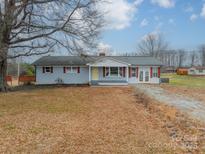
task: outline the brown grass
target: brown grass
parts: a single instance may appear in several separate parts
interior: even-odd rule
[[[160,119],[160,116],[153,114],[160,110],[155,111],[150,109],[150,102],[145,108],[140,98],[136,96],[133,89],[129,87],[116,88],[84,87],[62,87],[60,88],[47,88],[25,91],[13,92],[5,94],[0,94],[0,153],[6,152],[11,153],[21,152],[28,153],[81,153],[141,153],[180,153],[184,151],[175,146],[175,142],[172,141],[166,128],[164,128],[164,119]],[[175,115],[176,113],[171,111],[167,116]],[[161,106],[161,111],[164,109]]]

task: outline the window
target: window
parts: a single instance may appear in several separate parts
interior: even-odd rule
[[[53,73],[53,67],[47,66],[45,67],[43,67],[43,73]]]
[[[125,70],[126,72],[125,67],[104,67],[103,73],[104,71],[103,75],[104,74],[103,76],[110,77],[108,76],[113,77],[125,77]]]
[[[105,68],[106,74],[105,72],[106,76],[109,76],[109,68],[107,67]]]
[[[78,67],[72,67],[72,73],[78,73]]]
[[[140,71],[140,77],[139,79],[142,83],[143,81],[143,77],[144,79],[143,75],[143,71]]]
[[[203,73],[203,69],[199,69],[199,73]]]
[[[148,82],[149,80],[149,72],[147,70],[145,73],[145,82]]]
[[[119,68],[117,67],[110,67],[110,76],[118,76],[119,72]]]
[[[131,73],[132,77],[136,77],[136,68],[132,68],[132,75]]]
[[[120,67],[120,72],[119,73],[120,77],[125,77],[125,67]]]
[[[64,67],[64,73],[81,73],[79,72],[80,68],[78,67]]]
[[[51,71],[51,67],[45,67],[45,71],[46,73],[50,73]]]
[[[64,73],[71,73],[71,67],[64,67]]]
[[[152,77],[158,77],[158,68],[153,68]]]

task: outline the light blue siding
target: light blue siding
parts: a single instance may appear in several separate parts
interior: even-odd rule
[[[57,80],[60,79],[62,80],[64,84],[88,84],[89,80],[89,72],[88,67],[80,67],[80,73],[64,73],[63,70],[63,66],[54,66],[53,69],[53,73],[43,73],[42,68],[41,66],[37,66],[36,69],[36,83],[39,84],[56,84],[58,83]]]

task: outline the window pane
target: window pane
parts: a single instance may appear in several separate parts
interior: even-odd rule
[[[136,77],[136,68],[132,68],[132,77]]]
[[[118,76],[118,67],[111,67],[110,70],[110,75],[113,76]]]
[[[77,73],[78,69],[77,67],[72,67],[72,71],[73,73]]]
[[[147,70],[145,73],[145,81],[148,82],[149,80],[149,72]]]
[[[107,67],[105,68],[106,74],[106,76],[109,76],[109,68]]]
[[[121,67],[120,68],[120,75],[122,78],[123,74],[123,69],[125,68]]]
[[[138,79],[142,82],[144,77],[143,76],[143,71],[140,71],[140,79]]]
[[[71,71],[71,67],[66,67],[66,73],[70,73]]]
[[[153,68],[152,77],[158,77],[158,68]]]
[[[50,73],[51,71],[51,67],[45,67],[45,72]]]

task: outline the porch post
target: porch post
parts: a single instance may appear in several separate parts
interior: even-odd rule
[[[126,77],[128,83],[129,77],[128,79],[129,75],[129,67],[127,65],[126,71],[127,69],[126,73]]]
[[[89,64],[89,84],[91,84],[91,68]]]

